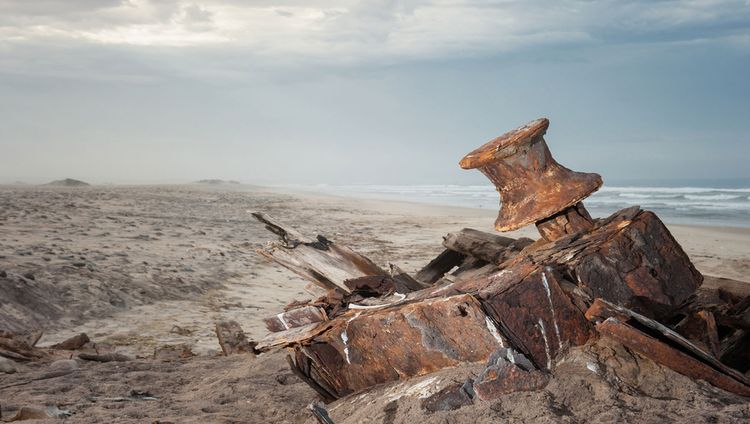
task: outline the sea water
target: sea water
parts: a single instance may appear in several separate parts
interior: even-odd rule
[[[663,182],[652,182],[648,185],[642,183],[638,185],[625,181],[610,185],[605,185],[584,201],[586,206],[593,217],[605,217],[620,209],[635,205],[656,212],[666,223],[739,227],[750,227],[750,180],[724,180],[716,181],[696,180],[682,181],[683,185],[675,185],[675,181]],[[298,187],[319,192],[352,197],[419,202],[432,204],[497,210],[499,206],[499,197],[494,187],[489,184],[475,185],[322,185]]]

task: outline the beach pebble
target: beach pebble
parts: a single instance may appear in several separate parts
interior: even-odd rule
[[[3,270],[0,270],[0,278],[6,278],[7,276],[7,272]]]
[[[3,357],[0,357],[0,372],[3,373],[8,374],[12,374],[16,372],[15,362],[11,360]]]

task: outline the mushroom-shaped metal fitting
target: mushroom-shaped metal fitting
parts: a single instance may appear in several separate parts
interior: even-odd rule
[[[495,138],[467,155],[460,162],[460,166],[465,169],[477,168],[491,180],[498,190],[501,201],[501,208],[494,228],[499,231],[510,231],[538,221],[544,220],[575,205],[602,186],[601,176],[595,173],[584,173],[572,171],[556,162],[552,156],[543,137],[549,125],[549,119],[540,118]]]

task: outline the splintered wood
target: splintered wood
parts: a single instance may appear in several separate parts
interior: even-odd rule
[[[308,238],[288,227],[284,227],[263,213],[253,213],[254,217],[265,224],[266,228],[279,236],[280,242],[271,242],[263,249],[256,250],[261,255],[273,260],[310,281],[326,289],[339,289],[348,294],[349,290],[343,282],[354,278],[373,275],[386,275],[384,271],[370,260],[345,246],[336,244],[322,236],[318,236],[314,239]]]

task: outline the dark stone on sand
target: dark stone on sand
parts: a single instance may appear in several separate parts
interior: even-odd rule
[[[0,270],[0,278],[7,278],[7,272],[3,270]]]
[[[473,403],[473,389],[471,379],[463,384],[459,383],[451,385],[443,389],[429,397],[422,400],[421,407],[428,412],[447,411],[454,410],[466,405]]]
[[[30,280],[35,280],[35,278],[34,274],[30,272],[27,272],[23,274],[23,277]]]

